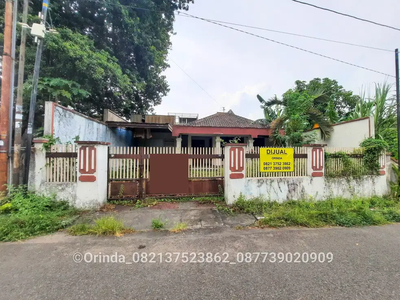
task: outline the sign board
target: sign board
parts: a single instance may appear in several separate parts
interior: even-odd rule
[[[294,148],[260,148],[260,172],[294,172]]]

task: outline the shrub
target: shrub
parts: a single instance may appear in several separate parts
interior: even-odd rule
[[[50,233],[65,228],[73,223],[76,219],[79,212],[73,208],[66,202],[62,201],[58,201],[53,197],[43,196],[27,191],[25,187],[9,188],[9,194],[0,204],[2,214],[0,216],[0,241],[14,241],[28,238],[34,236]]]

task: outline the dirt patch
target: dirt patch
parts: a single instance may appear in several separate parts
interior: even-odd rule
[[[178,203],[171,203],[167,202],[163,202],[161,203],[157,203],[156,205],[149,207],[152,209],[177,209],[178,207]]]
[[[197,205],[196,206],[200,208],[215,208],[216,206],[216,205],[212,203],[208,203],[196,202]]]

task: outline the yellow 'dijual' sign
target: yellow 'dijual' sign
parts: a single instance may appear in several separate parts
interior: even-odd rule
[[[294,148],[260,148],[260,172],[294,172]]]

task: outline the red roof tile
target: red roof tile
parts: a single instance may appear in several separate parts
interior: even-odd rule
[[[232,110],[227,111],[229,112],[217,112],[217,113],[184,125],[184,126],[201,127],[218,127],[239,128],[269,128],[270,126],[265,124],[261,124],[252,120],[239,116],[234,114]]]

